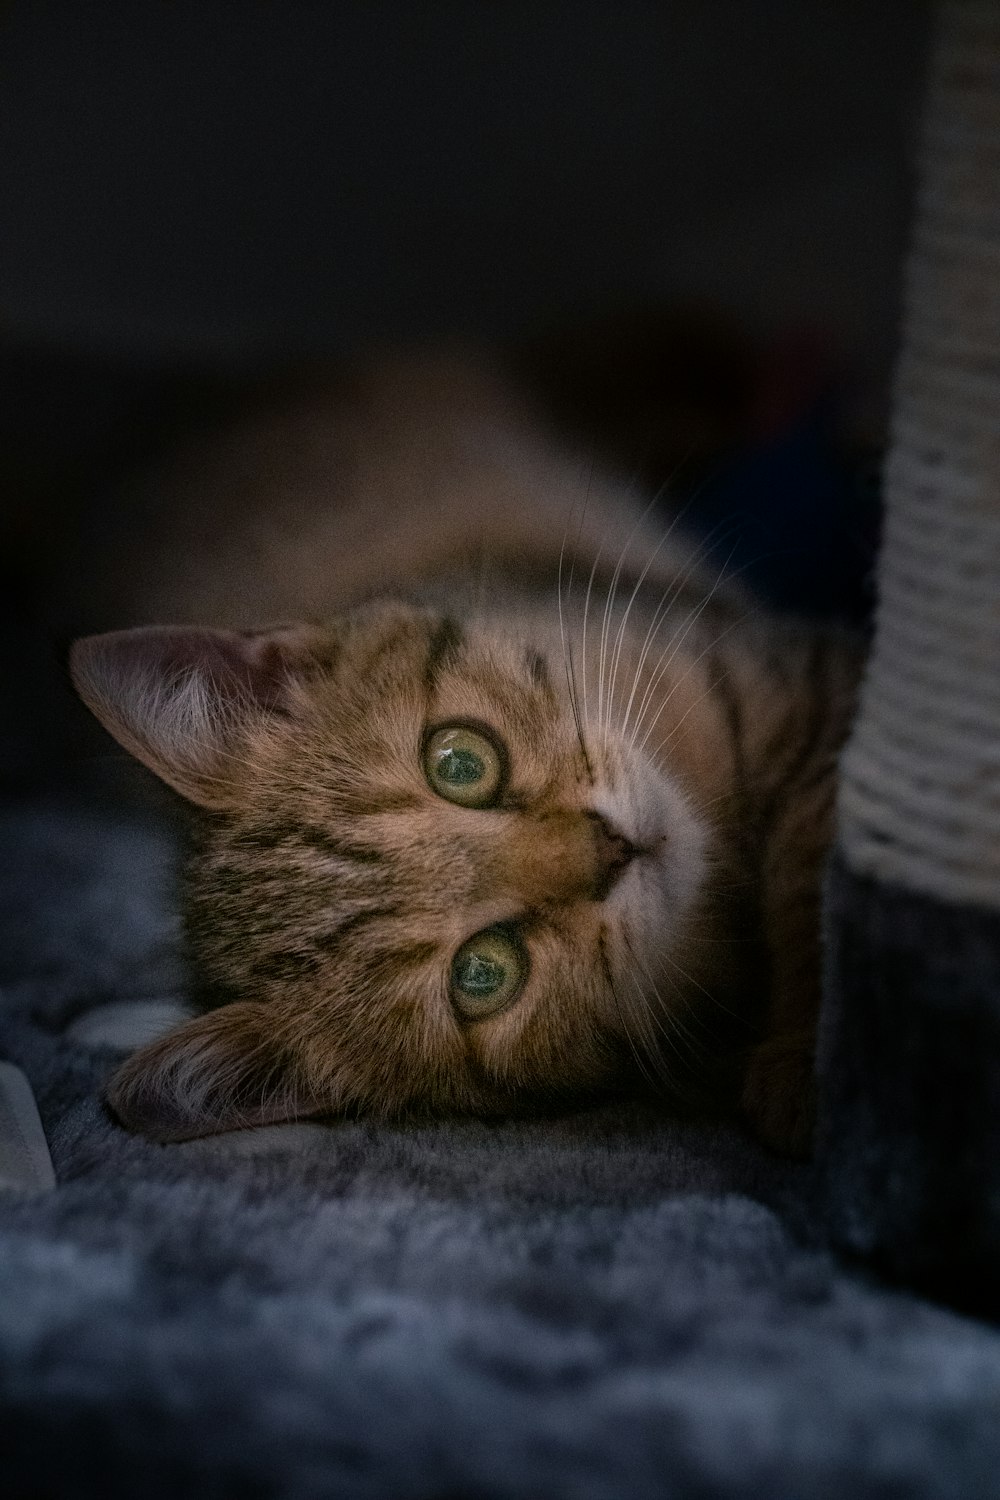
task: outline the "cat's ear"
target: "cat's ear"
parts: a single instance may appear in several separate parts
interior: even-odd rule
[[[159,1142],[174,1142],[238,1129],[285,1122],[331,1112],[336,1101],[320,1102],[308,1092],[293,1058],[273,1036],[273,1025],[262,1005],[236,1001],[190,1021],[135,1053],[114,1073],[107,1090],[108,1103],[125,1128]]]
[[[269,716],[293,714],[303,682],[328,665],[333,653],[333,633],[307,625],[282,625],[252,633],[179,627],[147,627],[80,638],[70,647],[70,671],[77,692],[107,730],[131,753],[189,800],[211,809],[226,806],[232,793],[226,767],[230,757],[239,754],[248,732]]]

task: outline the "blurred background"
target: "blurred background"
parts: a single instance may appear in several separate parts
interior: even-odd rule
[[[458,338],[502,347],[540,391],[558,421],[653,486],[668,477],[694,494],[705,527],[738,508],[750,518],[746,558],[762,591],[785,606],[862,619],[870,601],[870,564],[877,524],[877,476],[896,335],[927,27],[927,10],[915,0],[407,0],[274,0],[99,0],[93,4],[9,0],[0,10],[0,474],[2,497],[4,779],[22,790],[68,769],[78,751],[61,662],[68,637],[89,626],[86,580],[100,573],[103,544],[130,507],[130,477],[191,427],[223,419],[274,370],[333,361],[374,344]]]

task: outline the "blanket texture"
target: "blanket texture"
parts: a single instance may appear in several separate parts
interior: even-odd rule
[[[825,1249],[812,1172],[775,1161],[731,1128],[675,1122],[629,1104],[531,1124],[452,1122],[418,1129],[346,1124],[288,1126],[161,1148],[126,1135],[103,1110],[99,1093],[116,1055],[87,1041],[86,1016],[100,1005],[176,998],[182,985],[171,893],[176,849],[159,825],[51,803],[11,809],[2,826],[2,1055],[25,1070],[34,1087],[56,1169],[54,1191],[0,1194],[0,1446],[3,1494],[11,1499],[318,1497],[700,1497],[986,1497],[1000,1495],[1000,1333],[846,1268]]]

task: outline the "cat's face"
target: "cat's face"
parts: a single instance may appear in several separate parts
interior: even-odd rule
[[[164,1140],[311,1113],[501,1111],[596,1089],[618,1078],[634,1053],[649,1053],[651,1018],[669,1001],[686,927],[705,879],[708,831],[675,781],[617,731],[579,733],[557,630],[517,619],[490,628],[396,605],[357,611],[328,631],[285,629],[246,636],[181,630],[124,632],[78,643],[72,669],[83,697],[125,745],[209,814],[191,877],[189,924],[202,975],[233,1000],[135,1055],[116,1075],[110,1097],[127,1124]]]

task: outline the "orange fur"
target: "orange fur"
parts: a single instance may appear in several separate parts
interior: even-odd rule
[[[701,577],[695,549],[662,538],[628,489],[562,450],[495,380],[450,363],[409,367],[401,363],[180,462],[171,478],[172,536],[147,547],[144,588],[158,615],[225,629],[143,629],[84,639],[71,660],[80,693],[114,735],[205,813],[199,851],[191,865],[187,914],[198,975],[230,1002],[135,1055],[116,1074],[109,1097],[126,1124],[165,1140],[310,1112],[508,1111],[647,1081],[685,1095],[732,1078],[732,1061],[755,1034],[761,1041],[745,1067],[744,1104],[772,1145],[802,1151],[808,1143],[809,1069],[818,982],[818,880],[830,833],[834,762],[851,707],[857,665],[849,648],[769,620],[735,590]],[[485,727],[502,745],[507,781],[495,806],[460,807],[434,792],[421,759],[429,728],[461,722]],[[451,994],[453,955],[473,934],[498,925],[516,932],[528,956],[528,973],[513,1004],[471,1023],[459,1017]],[[328,623],[240,632],[256,619],[313,617]],[[358,603],[387,584],[396,597]]]

